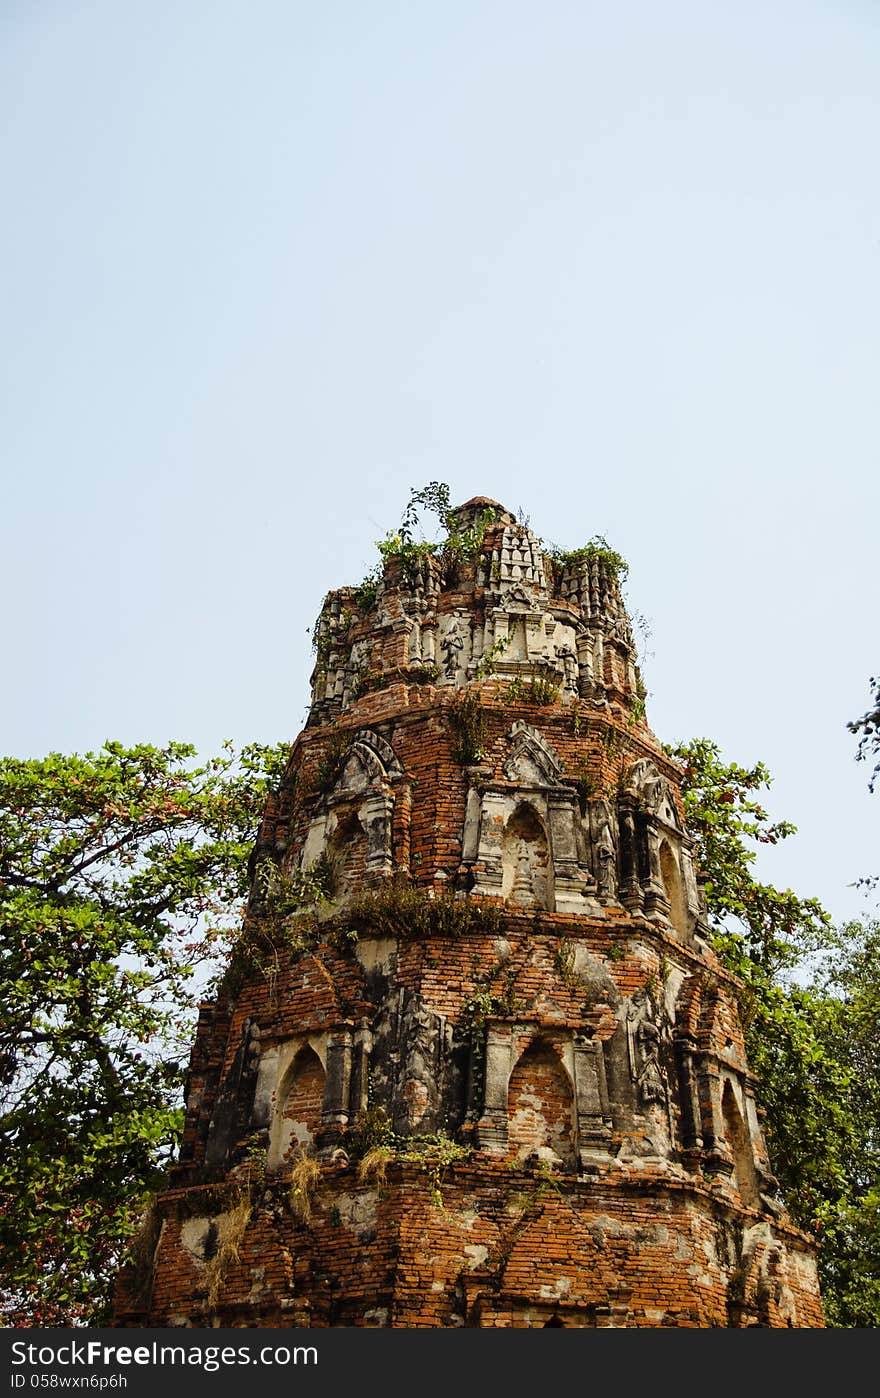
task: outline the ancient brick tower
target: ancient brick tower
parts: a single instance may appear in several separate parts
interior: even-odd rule
[[[191,1066],[184,1148],[159,1204],[144,1266],[122,1286],[120,1324],[290,1326],[818,1326],[823,1324],[812,1245],[778,1205],[744,1049],[734,985],[710,948],[675,771],[647,725],[630,626],[621,600],[613,557],[598,546],[551,559],[528,528],[494,502],[476,499],[450,515],[451,540],[432,556],[413,548],[386,558],[382,578],[328,595],[319,620],[311,713],[259,835],[250,912],[223,997],[202,1009]]]

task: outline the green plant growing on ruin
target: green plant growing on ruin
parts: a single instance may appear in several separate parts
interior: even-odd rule
[[[572,550],[564,550],[552,544],[543,544],[545,557],[549,560],[554,579],[558,580],[564,571],[580,572],[588,569],[593,565],[597,565],[613,577],[617,583],[623,582],[628,574],[628,564],[621,554],[612,548],[603,536],[596,534],[587,544]]]
[[[517,676],[507,684],[504,694],[504,701],[509,704],[532,704],[540,706],[550,706],[556,703],[559,693],[559,687],[554,677],[533,666],[528,678]]]
[[[509,638],[501,636],[493,644],[484,651],[476,667],[475,678],[479,680],[491,677],[495,672],[497,663],[503,656],[509,645]]]
[[[568,938],[561,938],[554,951],[553,958],[553,964],[563,984],[570,988],[577,984],[577,977],[575,971],[576,950],[574,945]]]
[[[483,510],[469,530],[457,530],[447,483],[434,481],[418,490],[412,489],[398,530],[389,532],[377,545],[384,565],[393,558],[399,561],[404,580],[413,591],[419,585],[426,563],[435,558],[447,578],[452,577],[463,563],[472,561],[479,556],[485,531],[495,520],[495,511],[489,507]],[[434,542],[414,537],[424,510],[436,516],[445,536],[442,540]]]
[[[351,745],[351,733],[344,730],[333,729],[320,755],[312,777],[311,787],[314,794],[326,794],[332,789],[342,770]]]
[[[596,796],[597,792],[595,780],[590,770],[588,759],[586,755],[582,755],[573,776],[566,777],[575,785],[578,795],[582,815],[586,814],[586,807],[589,800]]]
[[[560,1182],[554,1175],[552,1167],[548,1161],[542,1159],[535,1168],[537,1177],[532,1196],[534,1204],[538,1205],[551,1194],[562,1196],[562,1190]]]
[[[354,617],[348,612],[343,610],[337,618],[330,614],[319,619],[312,633],[312,645],[319,663],[326,664],[333,651],[345,654],[350,650],[350,634]],[[322,629],[322,621],[326,621],[326,626]]]
[[[315,907],[331,898],[335,888],[336,872],[332,861],[324,851],[309,868],[295,868],[285,871],[271,858],[260,859],[255,872],[254,886],[258,894],[260,912],[266,916],[281,918]]]
[[[274,1003],[277,982],[284,959],[294,960],[314,945],[314,928],[298,926],[295,931],[278,920],[250,917],[245,920],[243,929],[235,944],[223,975],[218,984],[218,995],[227,998],[234,997],[251,977],[260,975],[266,980],[271,1003]]]
[[[155,1193],[150,1193],[146,1199],[142,1216],[128,1247],[127,1261],[131,1269],[131,1292],[143,1300],[149,1290],[153,1276],[155,1254],[161,1233],[163,1221]]]
[[[361,1161],[373,1150],[379,1148],[393,1148],[396,1139],[389,1116],[384,1107],[371,1104],[357,1119],[347,1138],[347,1148],[350,1159],[354,1161]]]
[[[638,724],[645,720],[646,708],[645,698],[634,693],[630,698],[628,709],[628,727],[633,728]]]
[[[442,1186],[447,1167],[468,1158],[472,1152],[471,1147],[459,1144],[442,1132],[413,1136],[398,1136],[389,1130],[382,1141],[372,1145],[361,1155],[357,1172],[358,1182],[363,1185],[371,1185],[380,1190],[386,1186],[388,1167],[394,1163],[414,1165],[425,1172],[428,1178],[428,1195],[435,1207],[443,1208]]]
[[[487,739],[487,727],[485,713],[479,694],[472,690],[462,690],[446,709],[447,719],[454,736],[452,751],[453,760],[464,767],[479,762],[483,756]]]
[[[604,756],[609,761],[613,761],[620,753],[622,746],[622,739],[620,731],[613,724],[608,724],[605,729],[602,740],[602,745]]]
[[[351,598],[353,604],[362,615],[367,615],[376,609],[383,580],[383,565],[379,563],[365,575],[361,583],[352,589]]]
[[[485,1041],[485,1028],[487,1020],[494,1017],[513,1018],[522,1010],[515,989],[516,976],[514,972],[509,972],[504,979],[504,989],[499,993],[494,993],[488,984],[478,985],[464,1001],[460,1013],[460,1027],[476,1048]]]
[[[233,996],[252,975],[261,974],[267,982],[272,1001],[283,962],[295,959],[316,944],[318,908],[331,897],[335,884],[335,870],[327,855],[323,854],[311,868],[284,871],[271,859],[260,860],[255,871],[252,911],[233,947],[229,961],[219,986],[220,994]]]
[[[442,1187],[448,1167],[466,1159],[472,1154],[472,1148],[455,1142],[443,1133],[437,1133],[400,1139],[396,1157],[399,1161],[416,1165],[426,1173],[428,1181],[428,1193],[431,1201],[437,1208],[444,1209]]]
[[[559,686],[549,674],[539,672],[533,675],[529,683],[529,695],[530,701],[540,706],[550,706],[556,703],[559,693]]]
[[[409,666],[406,673],[406,677],[410,682],[421,683],[434,683],[440,677],[440,669],[436,664],[428,662],[419,662]]]
[[[501,910],[493,903],[482,903],[472,898],[457,898],[451,893],[433,896],[431,891],[417,887],[402,879],[392,879],[375,889],[358,894],[348,904],[345,911],[346,924],[356,930],[404,940],[441,936],[459,937],[472,932],[497,933],[501,926]]]

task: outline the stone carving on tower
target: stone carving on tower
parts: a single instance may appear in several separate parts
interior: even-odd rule
[[[613,553],[596,545],[560,557],[504,507],[480,497],[449,513],[448,545],[386,556],[381,574],[327,596],[316,626],[310,714],[258,836],[248,917],[219,997],[202,1008],[191,1065],[182,1151],[156,1204],[162,1222],[150,1267],[120,1279],[118,1323],[163,1326],[821,1326],[813,1242],[791,1225],[776,1191],[738,1013],[738,985],[712,952],[676,771],[651,731]]]

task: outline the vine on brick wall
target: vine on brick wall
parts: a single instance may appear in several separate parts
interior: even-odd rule
[[[454,735],[452,754],[454,760],[462,766],[466,766],[479,762],[483,756],[487,739],[487,730],[485,714],[479,695],[473,691],[466,691],[460,693],[447,710],[447,718]]]

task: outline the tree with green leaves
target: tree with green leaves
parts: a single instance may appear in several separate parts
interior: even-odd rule
[[[849,731],[860,737],[856,755],[857,760],[874,760],[875,764],[869,782],[869,790],[874,791],[877,779],[880,774],[880,677],[871,677],[869,682],[871,697],[868,709],[861,717],[847,724]]]
[[[286,749],[251,746],[198,764],[192,747],[180,743],[127,748],[109,741],[97,754],[0,761],[0,1084],[0,1319],[10,1325],[98,1324],[108,1316],[113,1270],[146,1196],[175,1149],[181,1123],[180,1086],[192,1025],[196,968],[222,951],[239,920],[248,882],[247,864],[270,785],[275,784]]]
[[[880,1326],[880,1048],[880,999],[874,969],[880,944],[879,924],[855,922],[837,930],[819,902],[757,880],[753,868],[760,845],[773,845],[795,832],[790,822],[773,822],[756,794],[770,784],[770,773],[761,762],[750,768],[724,762],[716,744],[702,738],[667,750],[680,764],[687,823],[693,835],[716,949],[741,982],[740,1005],[750,1063],[761,1082],[761,1102],[766,1111],[768,1143],[785,1202],[795,1222],[817,1235],[821,1286],[829,1325]]]

